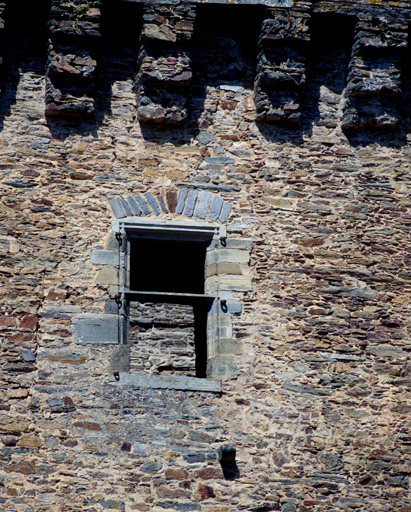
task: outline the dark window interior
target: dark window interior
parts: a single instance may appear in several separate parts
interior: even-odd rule
[[[130,290],[138,292],[159,292],[181,294],[204,294],[204,270],[207,242],[201,241],[189,241],[154,239],[131,238],[129,241],[130,245]],[[195,375],[202,378],[206,378],[207,352],[207,318],[208,302],[199,302],[191,297],[167,297],[149,294],[144,296],[132,294],[135,299],[142,303],[160,303],[164,302],[186,304],[193,306],[194,320],[195,368]],[[158,369],[167,373],[179,373],[172,365],[168,367],[163,367]],[[160,319],[154,318],[153,325],[160,325]],[[134,326],[132,317],[129,326]],[[181,369],[183,375],[186,369]],[[176,337],[171,335],[170,340]],[[188,371],[188,375],[193,374]]]
[[[145,239],[132,238],[130,242],[130,289],[134,291],[144,291],[178,293],[204,294],[204,270],[206,246],[206,242]]]

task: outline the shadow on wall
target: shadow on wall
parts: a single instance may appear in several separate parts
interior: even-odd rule
[[[85,136],[90,135],[97,137],[99,128],[107,117],[113,115],[113,87],[117,82],[134,83],[137,70],[137,63],[142,20],[142,4],[119,2],[111,0],[104,3],[102,10],[101,33],[101,43],[97,50],[97,71],[96,84],[94,92],[94,104],[95,112],[93,117],[82,121],[56,118],[48,118],[47,123],[53,137],[64,139],[74,133]],[[128,104],[123,104],[118,108],[124,118],[128,117],[131,123],[135,122],[135,101]]]
[[[4,15],[6,21],[4,30],[3,42],[0,52],[3,62],[0,86],[1,90],[0,99],[0,131],[3,130],[4,119],[10,115],[13,106],[17,101],[16,94],[22,73],[33,73],[33,86],[42,86],[46,62],[47,40],[47,19],[50,8],[50,0],[35,2],[31,0],[14,0],[8,3]]]
[[[353,16],[333,14],[314,14],[311,19],[311,41],[305,48],[307,82],[301,96],[301,114],[300,123],[295,126],[282,126],[277,124],[257,123],[258,128],[265,139],[274,142],[290,142],[297,145],[301,144],[308,138],[323,130],[325,135],[321,138],[325,143],[333,141],[333,130],[339,133],[342,114],[341,109],[344,99],[343,94],[346,86],[354,34],[355,20]],[[407,143],[406,135],[410,128],[411,108],[406,106],[410,104],[411,92],[411,74],[409,70],[411,61],[409,48],[408,53],[404,54],[402,69],[403,73],[403,95],[397,100],[391,100],[399,120],[397,129],[389,131],[373,130],[363,126],[356,131],[347,129],[345,135],[352,146],[365,146],[374,143],[384,146],[399,147]],[[389,60],[385,62],[378,62],[379,66],[390,66]]]
[[[196,5],[196,19],[191,49],[191,63],[193,76],[187,98],[188,118],[184,124],[166,127],[146,124],[141,125],[142,133],[145,139],[160,144],[168,142],[177,146],[189,143],[192,138],[198,135],[200,131],[206,130],[212,121],[207,111],[210,107],[206,106],[207,92],[207,87],[232,86],[252,89],[255,73],[257,41],[264,10],[261,6],[227,5]],[[212,109],[219,108],[215,104]]]
[[[142,135],[146,140],[160,144],[171,143],[176,146],[189,144],[192,139],[211,125],[212,117],[208,112],[210,105],[206,105],[208,87],[231,86],[253,89],[254,85],[259,32],[264,15],[263,6],[225,5],[209,5],[198,5],[191,54],[193,76],[187,96],[188,119],[179,126],[141,124]],[[311,20],[312,43],[307,43],[306,65],[307,83],[301,97],[301,118],[298,126],[290,127],[258,122],[257,126],[265,139],[275,142],[289,142],[298,146],[315,133],[316,127],[330,133],[341,124],[341,108],[353,38],[354,17],[338,15],[314,14]],[[137,122],[136,95],[130,90],[130,103],[121,105],[117,102],[114,110],[113,86],[123,83],[132,84],[136,79],[142,21],[142,4],[110,1],[104,3],[102,14],[102,37],[97,56],[98,64],[94,101],[95,111],[94,118],[87,120],[48,118],[47,123],[53,137],[63,139],[73,134],[98,136],[98,130],[108,116],[117,115],[129,120],[130,127]],[[22,73],[31,73],[38,87],[43,87],[45,69],[47,62],[48,21],[50,9],[50,0],[34,3],[30,0],[16,0],[8,5],[5,15],[5,39],[3,49],[2,91],[0,98],[0,131],[16,100],[16,94]],[[374,143],[398,147],[406,144],[406,134],[410,130],[411,108],[411,49],[404,55],[403,70],[402,97],[398,100],[399,126],[395,131],[385,132],[363,129],[346,133],[349,143],[355,147]]]

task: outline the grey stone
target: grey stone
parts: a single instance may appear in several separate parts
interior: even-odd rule
[[[141,210],[134,198],[131,196],[130,195],[127,199],[129,204],[131,207],[133,211],[134,215],[139,216],[142,214]]]
[[[135,198],[143,214],[147,215],[151,213],[149,208],[141,196],[137,195],[136,194]]]
[[[134,443],[133,446],[133,452],[136,453],[140,454],[144,454],[148,453],[148,449],[146,445],[139,443]]]
[[[155,198],[151,193],[147,193],[145,196],[147,202],[152,208],[154,212],[157,216],[160,215],[160,209],[158,204]]]
[[[49,400],[48,399],[48,404],[51,408],[52,407],[58,406],[63,404],[62,400],[59,398],[53,398]]]
[[[206,257],[206,266],[210,265],[217,262],[222,263],[222,262],[233,263],[248,263],[250,259],[250,255],[249,251],[238,249],[228,249],[223,247],[220,249],[216,249],[212,251],[207,252]]]
[[[369,346],[366,348],[366,352],[377,357],[403,357],[407,356],[407,352],[398,347],[387,344],[382,344],[374,346]]]
[[[74,337],[76,343],[115,344],[119,342],[119,324],[120,318],[118,315],[98,314],[80,314],[73,318],[72,322],[74,326]]]
[[[229,185],[222,184],[222,185],[207,184],[201,183],[196,183],[195,186],[196,189],[207,190],[214,192],[238,192],[242,189]],[[186,184],[184,184],[184,187],[186,187]],[[177,185],[180,187],[183,185]]]
[[[220,196],[216,195],[214,195],[214,196],[211,203],[210,210],[209,220],[214,221],[218,219],[220,215],[222,206],[224,201]]]
[[[220,383],[214,380],[183,376],[151,376],[139,374],[120,373],[118,381],[112,375],[106,379],[111,384],[122,386],[133,386],[138,388],[155,389],[165,389],[189,391],[200,391],[218,393],[222,391]]]
[[[222,251],[226,251],[230,249],[237,249],[251,251],[253,244],[253,240],[248,238],[246,239],[233,239],[228,236],[223,247],[220,240],[213,240],[208,249],[210,252],[216,249],[222,249]]]
[[[120,199],[121,203],[123,207],[126,212],[127,216],[133,216],[133,211],[125,199],[121,198],[123,199]]]
[[[199,194],[197,202],[194,213],[194,216],[199,218],[201,219],[205,219],[207,215],[210,204],[212,198],[212,194],[209,192],[205,191],[201,191]]]
[[[238,302],[227,302],[225,308],[222,305],[221,307],[225,313],[234,314],[241,314],[242,310],[242,304]]]
[[[217,356],[208,360],[207,367],[207,375],[213,378],[224,380],[236,379],[238,376],[238,370],[233,357],[228,357]]]
[[[44,318],[69,319],[72,314],[80,313],[82,308],[73,307],[69,307],[49,306],[43,309],[42,316]]]
[[[219,89],[224,90],[238,93],[242,93],[244,90],[245,89],[241,86],[229,85],[220,85]]]
[[[110,299],[106,301],[105,306],[105,313],[110,314],[118,314],[119,310],[119,304],[116,300],[112,299]]]
[[[197,136],[197,140],[202,144],[206,145],[215,140],[216,138],[216,136],[208,133],[201,133]]]
[[[220,222],[224,223],[227,222],[229,215],[231,211],[231,205],[230,203],[225,201],[222,207],[221,213],[219,218]]]
[[[26,349],[28,350],[24,350],[21,354],[22,359],[27,362],[32,362],[36,361],[36,356],[30,349]]]
[[[188,195],[188,189],[186,188],[184,188],[179,191],[179,192],[176,209],[175,212],[177,214],[182,214],[185,204],[186,199]]]
[[[242,304],[238,302],[228,301],[223,305],[220,300],[214,300],[213,303],[209,309],[209,314],[215,315],[216,314],[240,314],[242,311]]]
[[[105,500],[103,499],[99,501],[99,503],[103,508],[121,510],[125,510],[125,506],[124,502],[116,500]]]
[[[187,198],[185,207],[184,212],[185,215],[191,217],[193,214],[195,206],[197,199],[198,193],[197,191],[193,189],[189,191]]]
[[[217,165],[234,164],[235,162],[234,158],[228,157],[222,157],[218,156],[216,157],[205,157],[205,162],[206,162],[213,165]]]
[[[318,457],[321,462],[327,469],[332,470],[339,470],[343,468],[344,464],[341,458],[336,454],[332,452],[321,452]]]
[[[119,265],[119,252],[117,251],[108,250],[100,249],[92,251],[91,262],[95,264],[112,265]]]
[[[114,198],[108,200],[110,206],[116,218],[122,218],[127,216],[126,212],[119,198]]]
[[[112,355],[111,360],[111,368],[113,372],[130,372],[130,345],[119,345]]]
[[[158,463],[146,463],[141,466],[140,470],[145,473],[152,474],[158,473],[162,468],[162,464]]]

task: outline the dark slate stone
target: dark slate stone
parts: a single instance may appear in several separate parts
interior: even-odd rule
[[[22,359],[27,362],[32,362],[36,361],[36,357],[34,353],[29,349],[26,350],[24,350],[21,354]]]
[[[126,212],[127,216],[132,216],[134,215],[133,211],[125,199],[121,198],[120,200],[123,207]]]
[[[42,314],[43,318],[62,319],[70,319],[70,314],[81,313],[81,308],[70,307],[47,306]]]
[[[188,194],[184,211],[184,214],[190,217],[192,217],[194,212],[194,209],[196,204],[198,193],[196,190],[192,189],[193,190],[190,190]]]
[[[220,215],[222,206],[224,201],[223,200],[220,196],[216,195],[214,195],[214,196],[211,203],[210,210],[209,221],[214,221],[218,219]]]
[[[297,512],[297,508],[295,504],[290,503],[286,503],[282,505],[281,512]]]
[[[143,214],[147,215],[151,213],[149,208],[141,196],[137,195],[136,194],[135,198]]]
[[[332,452],[323,452],[318,455],[319,459],[326,468],[330,470],[339,470],[343,468],[344,464],[341,458],[336,454]]]
[[[162,468],[162,464],[158,463],[147,463],[142,466],[141,466],[140,470],[145,473],[152,474],[158,473]]]
[[[160,205],[161,209],[163,212],[164,213],[169,213],[164,201],[164,198],[162,196],[158,196],[157,198],[158,202]]]
[[[125,510],[125,506],[124,502],[115,500],[105,500],[103,499],[99,501],[99,504],[103,507],[108,509]]]
[[[227,222],[231,209],[231,204],[228,202],[224,202],[220,215],[219,220],[223,223]]]
[[[109,204],[116,218],[122,218],[127,216],[126,211],[125,211],[119,198],[112,198],[114,199],[109,199]]]
[[[216,136],[208,133],[200,133],[197,137],[197,139],[200,143],[205,145],[208,144],[216,139]]]
[[[110,299],[106,301],[105,306],[105,313],[110,314],[118,314],[119,312],[119,303],[117,303],[117,301],[113,299]]]
[[[167,510],[176,510],[182,512],[200,511],[201,510],[201,506],[197,504],[182,503],[170,502],[165,502],[161,503],[157,503],[157,506]]]
[[[191,453],[183,456],[184,459],[187,463],[192,464],[200,462],[205,462],[206,458],[204,453],[202,452],[198,452],[196,453]]]
[[[232,158],[230,157],[205,157],[205,162],[211,164],[215,165],[234,164],[235,162],[236,161]]]
[[[132,209],[135,216],[140,216],[142,212],[134,198],[131,196],[130,195],[127,199],[128,203]]]
[[[151,193],[147,193],[145,196],[147,202],[152,208],[154,212],[157,216],[160,214],[160,209],[158,204],[155,198]]]
[[[185,204],[186,199],[188,195],[188,189],[186,188],[184,188],[179,191],[179,192],[176,209],[175,212],[177,214],[182,214]]]

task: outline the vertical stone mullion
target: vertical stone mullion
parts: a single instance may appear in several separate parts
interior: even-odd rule
[[[141,40],[142,44],[138,60],[139,70],[135,85],[137,96],[137,116],[141,122],[151,124],[182,124],[187,117],[187,96],[192,76],[190,44],[194,28],[195,12],[195,6],[188,4],[184,4],[176,6],[166,5],[155,5],[147,3],[144,8],[143,25]]]
[[[304,49],[305,43],[310,40],[308,25],[310,15],[306,5],[298,5],[294,9],[268,9],[266,17],[262,24],[259,41],[259,51],[254,89],[256,108],[256,121],[289,125],[297,125],[300,119],[300,96],[306,82],[306,75]]]
[[[50,13],[49,29],[50,37],[46,75],[46,115],[50,117],[54,116],[84,119],[94,114],[94,93],[97,63],[96,56],[95,41],[100,38],[100,0],[86,0],[81,4],[68,5],[63,0],[53,0]]]

